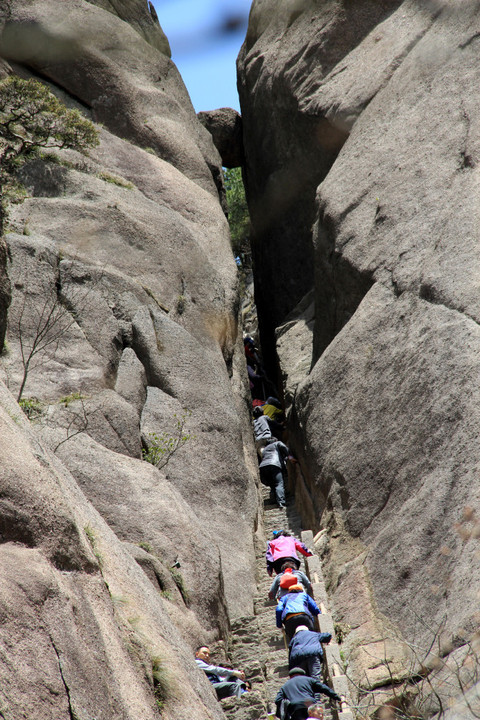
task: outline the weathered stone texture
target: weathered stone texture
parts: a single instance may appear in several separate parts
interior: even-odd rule
[[[320,80],[334,73],[337,65],[371,30],[400,4],[400,0],[380,2],[369,0],[347,4],[334,0],[319,4],[308,0],[263,1],[252,4],[246,39],[238,59],[238,81],[245,141],[247,192],[253,228],[253,255],[256,268],[256,299],[259,311],[260,328],[266,345],[274,343],[274,330],[294,308],[313,285],[313,257],[311,228],[315,215],[314,199],[317,186],[325,177],[347,137],[346,129],[340,124],[331,121],[326,113],[303,111],[307,85],[312,82],[311,94]]]
[[[153,692],[152,662],[155,657],[161,658],[169,677],[170,701],[164,717],[220,717],[210,689],[197,679],[192,660],[160,597],[143,572],[84,496],[67,470],[40,442],[8,392],[0,386],[0,476],[2,491],[1,531],[2,579],[0,596],[2,664],[2,711],[15,717],[28,716],[45,719],[70,718],[73,712],[79,717],[158,718]],[[186,672],[191,674],[191,683],[179,686],[176,679]]]
[[[99,121],[100,145],[85,156],[72,151],[56,152],[56,159],[31,161],[20,173],[29,197],[11,210],[6,261],[14,292],[9,313],[8,349],[2,360],[0,393],[0,527],[7,570],[1,592],[2,613],[10,622],[2,625],[2,712],[13,717],[149,720],[159,716],[158,700],[164,702],[161,717],[181,720],[219,718],[222,714],[210,684],[193,662],[193,647],[226,636],[231,621],[253,611],[254,529],[258,530],[255,453],[249,427],[243,349],[237,326],[237,272],[215,180],[221,176],[220,160],[209,133],[200,125],[148,3],[124,0],[46,2],[12,0],[0,15],[0,51],[19,75],[41,77],[70,106],[79,106],[87,116]],[[23,360],[47,317],[56,319],[47,336],[51,341],[32,359],[22,397],[34,406],[31,426],[14,400],[22,386]],[[178,435],[177,419],[185,415],[187,439],[160,469],[141,459],[156,435],[168,443]],[[165,675],[165,697],[153,687]],[[160,662],[156,681],[151,671]]]
[[[468,534],[473,521],[469,506],[478,512],[479,424],[478,378],[480,374],[479,291],[480,268],[477,208],[479,130],[476,94],[471,91],[479,83],[478,2],[321,3],[277,3],[253,2],[249,29],[239,62],[248,180],[254,226],[270,220],[254,202],[283,176],[294,180],[292,153],[311,183],[310,192],[296,193],[291,212],[277,213],[254,250],[264,339],[278,328],[278,353],[288,402],[297,387],[292,413],[291,444],[301,460],[306,486],[301,497],[315,496],[305,515],[328,527],[331,539],[325,558],[328,587],[343,623],[358,612],[350,584],[361,567],[371,601],[363,614],[385,622],[387,634],[425,647],[439,628],[442,653],[461,627],[468,637],[478,624],[478,542]],[[309,287],[312,266],[316,317],[313,332],[313,369],[305,379],[312,348],[300,308],[285,318]],[[305,130],[326,123],[344,135],[342,148],[322,145],[323,135]],[[359,636],[360,624],[350,640],[352,646],[372,641]],[[313,232],[300,220],[316,216]]]
[[[152,45],[138,33],[138,23],[130,24],[121,19],[124,13],[131,19],[126,2],[114,3],[119,16],[87,1],[64,0],[60,5],[54,1],[36,0],[26,3],[22,0],[8,0],[9,16],[3,28],[0,40],[0,52],[3,57],[34,69],[68,92],[92,111],[93,117],[115,133],[155,152],[212,194],[217,192],[212,173],[220,160],[208,133],[197,120],[187,92],[175,66],[168,56]]]

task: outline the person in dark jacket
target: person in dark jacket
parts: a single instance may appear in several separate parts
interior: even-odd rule
[[[321,693],[325,694],[330,698],[339,702],[341,699],[331,688],[315,678],[307,677],[301,668],[293,668],[289,670],[289,679],[281,688],[277,694],[275,700],[277,710],[276,715],[280,718],[285,717],[291,720],[305,720],[308,716],[308,707],[312,704],[318,701]]]
[[[289,668],[296,667],[302,668],[310,677],[314,677],[320,679],[321,675],[323,656],[323,652],[322,643],[329,643],[332,637],[330,633],[319,633],[311,630],[305,625],[300,625],[295,629],[295,633],[289,644]]]
[[[276,608],[276,624],[278,628],[284,627],[287,641],[290,642],[297,627],[301,625],[307,626],[307,628],[313,630],[313,616],[320,614],[320,610],[313,599],[304,592],[303,586],[299,585],[294,585],[289,589],[289,593],[280,599]]]

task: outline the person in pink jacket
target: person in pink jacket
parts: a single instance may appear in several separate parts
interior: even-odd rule
[[[297,551],[307,557],[312,556],[313,553],[301,542],[287,532],[282,530],[273,532],[273,538],[268,544],[266,555],[267,571],[270,576],[275,572],[279,574],[282,564],[287,560],[293,561],[298,569],[301,565],[297,555]]]

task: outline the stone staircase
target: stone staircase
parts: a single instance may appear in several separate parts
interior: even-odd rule
[[[288,677],[288,655],[282,632],[275,625],[275,601],[268,600],[268,592],[272,579],[267,575],[264,555],[266,547],[257,547],[257,593],[254,603],[254,615],[237,620],[232,626],[231,644],[228,650],[233,666],[243,668],[252,685],[252,692],[245,694],[241,699],[229,698],[221,701],[225,713],[229,720],[272,720],[275,716],[275,696]],[[304,570],[312,582],[316,601],[323,613],[319,617],[321,632],[331,632],[333,640],[326,647],[325,680],[343,699],[341,711],[336,704],[331,704],[327,696],[321,696],[325,709],[325,720],[353,720],[353,715],[349,709],[349,694],[347,680],[343,673],[339,650],[336,643],[332,617],[328,612],[328,600],[322,575],[320,559],[315,555],[311,558],[305,558]],[[273,529],[284,529],[301,538],[310,549],[314,549],[314,539],[311,531],[302,531],[300,518],[296,510],[293,498],[287,498],[287,508],[282,510],[268,502],[268,491],[265,487],[264,500],[264,524],[266,536],[271,537]]]

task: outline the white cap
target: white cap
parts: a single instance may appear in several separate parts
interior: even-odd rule
[[[308,627],[304,625],[299,625],[295,630],[295,634],[300,631],[304,630],[308,630],[309,629]]]

